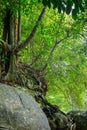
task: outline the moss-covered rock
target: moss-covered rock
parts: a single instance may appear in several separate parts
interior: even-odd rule
[[[87,130],[87,111],[83,111],[77,110],[79,111],[71,111],[67,113],[68,117],[69,115],[71,119],[72,117],[73,124],[76,124],[76,129],[74,130]]]

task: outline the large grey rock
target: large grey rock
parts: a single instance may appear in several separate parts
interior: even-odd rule
[[[0,130],[50,130],[50,128],[48,122],[48,121],[45,115],[39,106],[33,98],[33,97],[18,89],[4,84],[0,84]]]

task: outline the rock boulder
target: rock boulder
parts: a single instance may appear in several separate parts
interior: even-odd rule
[[[46,117],[44,113],[41,109],[36,101],[35,101],[33,97],[18,89],[14,87],[8,85],[2,84],[0,84],[0,130],[50,130],[50,129],[47,118]]]

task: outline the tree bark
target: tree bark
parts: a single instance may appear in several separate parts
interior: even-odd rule
[[[17,12],[14,24],[14,41],[16,47],[19,43],[21,39],[21,4],[20,0],[19,1],[19,8]]]
[[[16,59],[13,53],[13,51],[9,51],[7,57],[8,57],[8,61],[6,66],[7,68],[7,72],[8,72],[5,78],[6,80],[10,81],[14,80],[14,76],[15,66]],[[8,44],[14,46],[14,24],[15,20],[14,17],[15,19],[14,15],[11,15],[9,20],[9,24],[8,35]]]
[[[1,65],[1,53],[0,56],[0,79],[1,77],[1,70],[2,72]]]
[[[5,43],[6,42],[8,30],[9,17],[8,14],[9,10],[7,8],[6,10],[6,14],[4,18],[4,23],[3,32],[2,39]],[[4,70],[5,72],[5,65],[6,61],[5,58],[7,54],[7,52],[5,46],[6,44],[3,43],[2,46],[5,48],[2,49],[1,56],[1,74]]]
[[[7,16],[8,14],[8,40],[7,38],[8,42],[8,45],[13,45],[14,41],[14,19],[11,13],[11,10],[9,8],[8,12]],[[6,74],[8,72],[10,64],[10,60],[11,52],[9,51],[6,55],[6,59],[7,59],[5,64],[5,68]]]
[[[15,47],[17,45],[17,41],[18,33],[17,28],[18,30],[18,19],[16,18],[14,22],[14,41]]]
[[[19,43],[21,39],[21,1],[19,0],[19,4],[18,17],[18,33],[17,42]]]

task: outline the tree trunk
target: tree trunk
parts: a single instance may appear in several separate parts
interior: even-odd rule
[[[16,64],[15,65],[16,60],[16,56],[14,56],[13,52],[11,52],[9,51],[7,55],[8,61],[6,66],[7,68],[8,73],[7,74],[5,78],[5,79],[9,81],[13,81],[14,79],[15,66]],[[8,36],[8,44],[12,45],[13,47],[14,45],[14,27],[15,17],[14,16],[9,14],[10,16],[9,23]]]
[[[21,37],[21,12],[20,7],[17,13],[17,17],[15,18],[14,27],[14,44],[17,46],[20,41]]]
[[[3,31],[2,40],[6,42],[8,30],[9,19],[9,15],[7,14],[9,14],[9,10],[7,8],[6,13],[6,15],[4,19],[4,24]],[[7,53],[5,49],[2,49],[1,56],[1,73],[3,73],[4,72],[5,74],[5,67],[6,61],[6,57]]]
[[[0,80],[1,78],[1,54],[0,56]]]
[[[18,17],[18,33],[17,42],[20,42],[21,36],[21,1],[19,0],[19,4]]]
[[[10,64],[8,72],[5,78],[5,80],[10,81],[15,81],[16,79],[16,56],[12,54],[10,57]]]
[[[8,46],[9,44],[11,49],[9,51],[5,52],[3,52],[5,56],[6,53],[6,58],[7,60],[5,62],[5,70],[6,74],[5,76],[5,80],[9,81],[13,81],[16,77],[14,76],[16,76],[18,72],[15,66],[16,66],[17,58],[17,53],[21,50],[25,48],[32,39],[33,38],[36,31],[38,27],[38,26],[42,19],[46,10],[46,7],[43,8],[39,17],[36,23],[36,24],[28,37],[23,44],[18,45],[19,40],[20,42],[21,34],[21,10],[20,8],[21,4],[19,4],[19,9],[17,13],[16,11],[14,16],[14,12],[11,11],[13,10],[7,9],[6,10],[6,21],[5,26],[7,27],[6,30],[3,31],[3,38],[7,43]],[[17,16],[18,14],[18,18]],[[20,0],[19,1],[20,3]]]
[[[17,45],[17,41],[18,31],[17,32],[18,26],[18,19],[15,19],[14,24],[14,44]]]
[[[20,0],[19,1],[19,10],[16,12],[14,13],[17,15],[11,14],[11,16],[9,12],[10,18],[9,19],[8,34],[8,44],[12,46],[13,46],[14,49],[14,46],[18,46],[18,42],[20,41],[21,35],[21,7]],[[17,72],[18,73],[16,64],[17,60],[17,52],[15,55],[14,50],[13,48],[11,51],[9,51],[7,57],[8,57],[8,61],[6,66],[7,68],[7,74],[5,78],[7,81],[16,81],[17,79],[17,74],[18,76]]]

